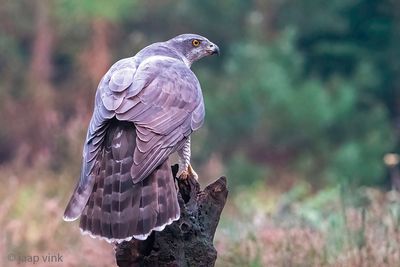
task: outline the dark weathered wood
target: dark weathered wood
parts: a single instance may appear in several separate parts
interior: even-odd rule
[[[181,267],[210,266],[214,266],[217,256],[217,252],[213,245],[213,239],[228,193],[225,176],[220,178],[208,186],[202,191],[198,182],[192,177],[183,181],[177,179],[179,191],[178,198],[181,210],[181,216],[179,220],[166,227],[162,232],[153,232],[146,241],[134,240],[115,245],[117,265],[121,267],[152,266],[177,266]],[[177,170],[177,164],[172,169],[175,177]]]

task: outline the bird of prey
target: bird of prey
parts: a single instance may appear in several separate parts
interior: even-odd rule
[[[206,38],[195,34],[183,34],[166,41],[152,44],[139,51],[135,56],[123,59],[115,63],[104,76],[100,82],[96,92],[94,111],[89,126],[83,150],[83,159],[80,178],[64,213],[64,221],[73,221],[80,217],[81,232],[113,242],[128,241],[133,238],[143,240],[147,238],[153,230],[160,231],[180,217],[180,212],[175,184],[168,159],[172,153],[177,152],[179,159],[179,168],[178,175],[183,179],[193,172],[190,163],[190,134],[200,128],[203,122],[205,111],[201,88],[197,78],[190,68],[192,63],[208,55],[219,54],[219,47]]]

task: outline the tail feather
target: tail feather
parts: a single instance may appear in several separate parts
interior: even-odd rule
[[[108,129],[102,154],[99,158],[100,166],[96,173],[92,192],[82,212],[80,226],[81,230],[85,233],[103,238],[110,242],[128,240],[134,238],[143,240],[147,238],[153,230],[160,231],[166,226],[179,218],[180,213],[174,181],[168,160],[155,169],[148,177],[137,183],[133,183],[130,171],[133,161],[133,153],[136,142],[136,132],[132,123],[119,123]],[[120,147],[126,147],[123,149],[116,149]]]
[[[94,178],[89,178],[87,183],[83,186],[78,183],[76,187],[68,204],[67,205],[63,218],[66,221],[73,221],[77,219],[81,214],[92,192],[95,180]]]

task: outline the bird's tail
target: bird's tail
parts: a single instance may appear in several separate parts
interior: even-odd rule
[[[66,208],[64,214],[63,219],[66,221],[73,221],[77,219],[81,214],[92,192],[93,184],[94,186],[95,179],[88,179],[88,183],[84,183],[86,184],[82,185],[79,183],[77,184]]]
[[[180,212],[175,185],[170,166],[167,160],[153,171],[150,175],[134,185],[130,172],[133,161],[133,152],[135,145],[136,133],[133,125],[118,124],[110,129],[107,135],[105,145],[99,167],[95,172],[95,180],[92,192],[81,215],[80,227],[82,232],[105,239],[110,242],[119,242],[133,238],[143,240],[147,238],[153,230],[162,231],[165,226],[180,218]],[[115,149],[118,143],[128,149]]]

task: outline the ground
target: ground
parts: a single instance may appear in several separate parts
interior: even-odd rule
[[[278,192],[260,184],[244,191],[230,194],[215,236],[215,246],[218,252],[217,266],[381,266],[400,266],[400,198],[398,193],[393,191],[387,192],[370,188],[363,188],[349,194],[339,187],[311,193],[306,184],[298,185],[288,192]],[[71,178],[69,173],[56,174],[40,166],[35,166],[24,170],[15,166],[1,167],[0,178],[3,183],[0,189],[0,226],[3,232],[0,244],[0,266],[18,266],[18,257],[20,261],[27,260],[27,256],[62,255],[63,266],[92,266],[91,262],[97,262],[96,266],[112,266],[114,262],[114,250],[108,243],[80,235],[77,222],[69,223],[62,221],[62,215],[71,187]],[[46,262],[41,262],[41,266],[55,266]],[[13,260],[8,258],[11,254],[17,258]]]

